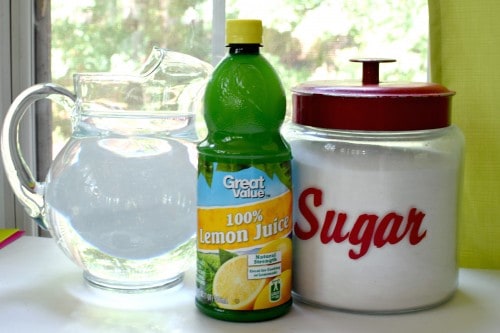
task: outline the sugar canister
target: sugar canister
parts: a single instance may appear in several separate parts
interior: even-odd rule
[[[292,148],[294,188],[294,277],[293,290],[295,298],[301,301],[331,308],[368,313],[393,313],[420,310],[443,303],[453,295],[457,285],[458,272],[456,254],[457,219],[461,180],[464,139],[460,130],[451,123],[451,98],[455,93],[438,84],[409,82],[379,82],[379,63],[395,61],[388,59],[355,59],[363,65],[362,82],[319,81],[304,83],[292,89],[293,99],[293,121],[284,133]]]

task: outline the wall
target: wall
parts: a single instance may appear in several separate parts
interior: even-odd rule
[[[459,253],[460,265],[464,267],[500,268],[500,106],[500,46],[498,42],[500,34],[500,1],[496,0],[429,0],[430,18],[430,47],[432,80],[442,84],[456,92],[453,102],[453,122],[463,130],[466,138],[466,150],[463,192],[459,230]]]

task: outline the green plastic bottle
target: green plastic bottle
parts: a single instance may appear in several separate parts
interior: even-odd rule
[[[226,41],[230,52],[215,69],[206,87],[204,106],[204,114],[209,136],[198,146],[199,158],[198,167],[198,208],[196,304],[201,311],[209,316],[222,320],[248,322],[268,320],[286,314],[292,305],[291,289],[292,277],[292,203],[291,152],[289,146],[280,134],[280,127],[284,119],[286,106],[285,93],[278,76],[270,64],[260,53],[262,38],[262,23],[258,20],[227,20],[226,25]]]

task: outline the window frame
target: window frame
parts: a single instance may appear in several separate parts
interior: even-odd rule
[[[35,82],[34,48],[34,1],[0,0],[0,50],[0,108],[2,123],[10,105],[16,96]],[[39,235],[39,228],[25,212],[21,204],[16,200],[5,175],[3,163],[0,163],[0,228],[18,228],[24,230],[27,235]],[[33,112],[28,112],[21,125],[19,139],[25,160],[31,169],[35,171],[36,146],[35,141],[35,124]]]

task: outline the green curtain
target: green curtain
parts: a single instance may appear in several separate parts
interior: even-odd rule
[[[456,92],[453,102],[453,122],[463,130],[466,140],[466,149],[464,171],[464,179],[459,224],[459,265],[464,267],[500,269],[500,0],[429,0],[431,73],[432,81],[439,83]]]

